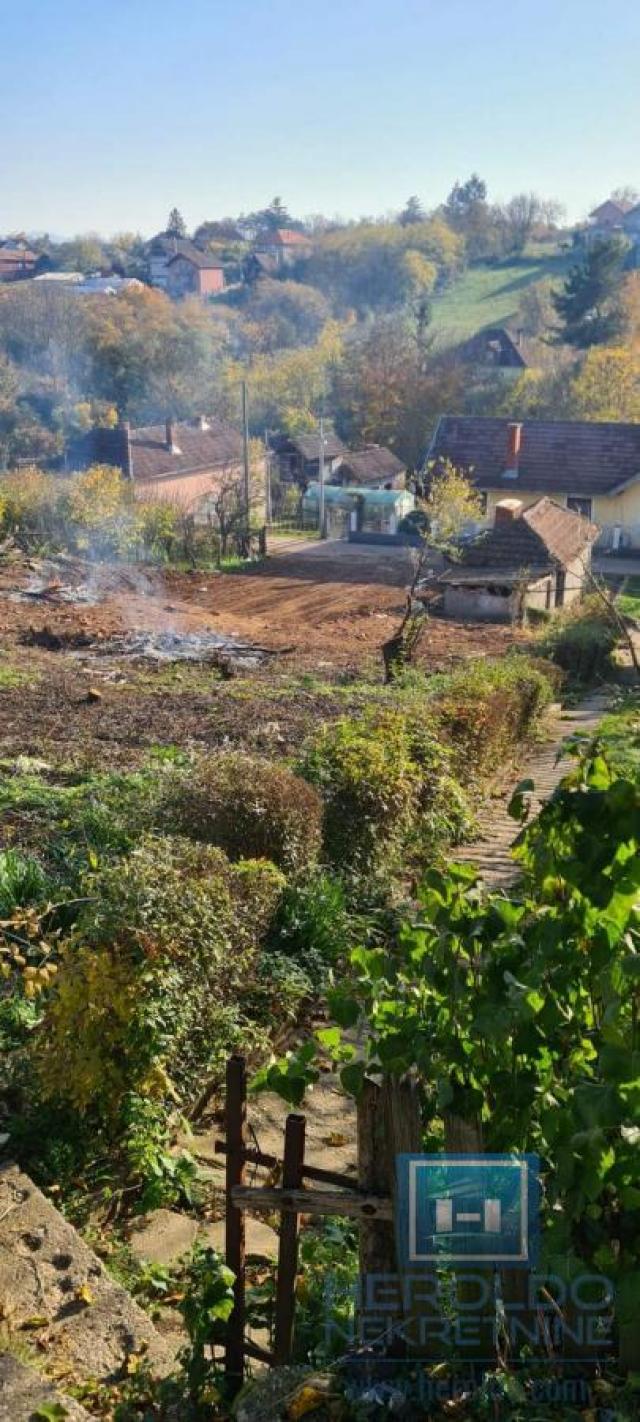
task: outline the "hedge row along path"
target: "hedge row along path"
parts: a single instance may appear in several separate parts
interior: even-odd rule
[[[605,689],[591,693],[574,708],[564,709],[547,719],[546,728],[549,739],[522,765],[518,779],[531,779],[534,783],[529,819],[534,818],[553,792],[568,769],[567,757],[559,757],[564,740],[576,734],[594,735],[612,699]],[[511,856],[511,847],[519,830],[508,812],[509,794],[502,792],[490,800],[478,815],[479,835],[475,842],[453,850],[452,857],[475,866],[482,881],[490,890],[508,888],[517,879],[518,869]]]
[[[333,1073],[324,1073],[309,1094],[305,1109],[307,1120],[307,1162],[325,1169],[343,1171],[356,1170],[356,1118],[353,1100],[345,1095]],[[607,692],[599,691],[588,696],[575,708],[558,710],[547,718],[545,729],[547,738],[521,765],[517,779],[531,778],[535,785],[531,813],[535,815],[569,768],[566,758],[557,760],[565,738],[577,733],[594,735],[610,701]],[[492,889],[508,887],[517,876],[517,868],[510,856],[510,847],[519,829],[506,810],[511,790],[503,788],[478,817],[481,833],[476,842],[452,851],[452,857],[475,865],[483,881]],[[275,1095],[267,1094],[257,1099],[249,1099],[249,1122],[256,1144],[264,1152],[281,1157],[284,1123],[289,1108]],[[214,1141],[221,1135],[219,1128],[196,1134],[192,1146],[194,1153],[222,1179],[223,1160],[215,1152]],[[253,1183],[264,1182],[263,1172],[256,1168]]]

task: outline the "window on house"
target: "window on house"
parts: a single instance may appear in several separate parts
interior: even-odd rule
[[[592,499],[580,496],[567,496],[567,508],[590,520],[592,519]]]

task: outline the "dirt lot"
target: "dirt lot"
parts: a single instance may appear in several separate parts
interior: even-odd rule
[[[327,543],[285,551],[250,570],[232,574],[184,573],[87,564],[72,560],[51,563],[14,556],[0,565],[0,752],[132,764],[152,745],[242,742],[260,749],[290,749],[321,718],[346,708],[349,684],[360,678],[381,680],[381,645],[391,634],[404,608],[405,589],[413,574],[410,553],[355,547],[345,543]],[[110,637],[135,633],[168,634],[178,640],[181,636],[232,635],[269,652],[257,666],[229,672],[204,663],[97,654]],[[429,670],[445,670],[469,655],[500,655],[514,639],[512,628],[453,623],[434,616],[424,637],[420,658]],[[54,650],[27,643],[44,636]]]

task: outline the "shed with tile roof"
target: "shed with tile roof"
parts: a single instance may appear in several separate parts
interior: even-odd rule
[[[504,621],[518,620],[530,609],[551,613],[582,596],[590,567],[592,547],[598,532],[597,526],[545,496],[526,509],[517,498],[505,498],[496,505],[494,525],[465,547],[459,560],[440,575],[447,615],[481,620]]]

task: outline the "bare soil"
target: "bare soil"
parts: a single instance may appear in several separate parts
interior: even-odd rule
[[[50,564],[16,555],[0,564],[0,755],[22,754],[68,760],[82,758],[111,765],[135,764],[152,745],[246,744],[258,750],[288,752],[320,720],[346,710],[344,697],[336,702],[335,690],[359,679],[382,681],[381,646],[398,625],[412,573],[411,555],[405,550],[366,548],[335,542],[284,551],[246,571],[222,574],[88,564],[69,559]],[[96,654],[112,638],[138,632],[233,635],[270,652],[260,666],[228,671],[204,664]],[[454,622],[433,616],[420,648],[420,664],[432,671],[445,671],[469,656],[500,656],[520,635],[508,627]]]

